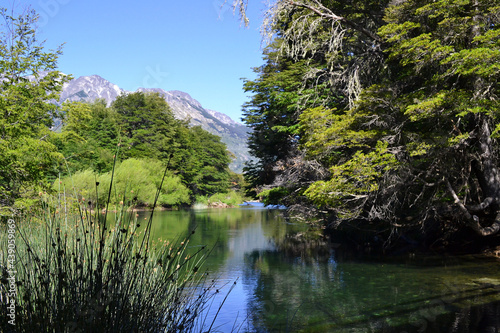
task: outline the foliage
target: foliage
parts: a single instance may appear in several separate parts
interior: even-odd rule
[[[94,103],[74,102],[66,102],[61,106],[62,121],[62,125],[61,133],[51,136],[51,141],[65,157],[65,162],[62,169],[65,170],[69,169],[74,171],[88,169],[92,169],[98,172],[109,172],[113,163],[113,158],[119,139],[119,126],[115,115],[106,105],[104,101],[97,99]]]
[[[155,157],[161,160],[165,160],[171,155],[173,137],[175,136],[176,128],[180,126],[181,121],[175,119],[171,110],[164,98],[157,93],[149,93],[137,92],[135,93],[118,96],[111,106],[116,113],[123,137],[128,139],[124,143],[128,146],[128,150],[125,150],[127,157]]]
[[[239,192],[235,191],[230,191],[226,193],[217,193],[213,195],[209,196],[200,196],[196,198],[195,206],[202,207],[218,207],[223,206],[236,207],[240,204],[243,203],[244,199],[243,195]]]
[[[199,126],[195,126],[191,128],[186,127],[179,139],[181,144],[174,153],[173,163],[173,167],[180,172],[179,174],[190,189],[193,195],[211,195],[218,192],[226,192],[229,187],[230,170],[228,168],[231,159],[225,145],[221,142],[221,138],[204,130]]]
[[[283,204],[283,200],[286,196],[290,194],[288,190],[286,188],[282,187],[276,187],[271,189],[265,190],[259,193],[259,196],[264,204],[267,205],[281,205]]]
[[[47,188],[46,177],[53,175],[55,165],[62,157],[48,139],[53,118],[57,113],[56,106],[49,102],[56,97],[62,86],[69,78],[55,70],[61,49],[54,51],[44,51],[43,42],[38,41],[35,27],[38,17],[34,11],[29,10],[18,16],[0,7],[0,13],[3,23],[0,27],[0,75],[2,79],[0,85],[0,198],[0,214],[11,215],[24,207],[34,193]]]
[[[383,63],[383,55],[379,48],[380,39],[374,32],[383,14],[380,2],[367,1],[346,3],[321,1],[276,1],[269,9],[264,29],[274,38],[265,54],[266,65],[259,71],[259,79],[245,84],[245,89],[254,93],[252,101],[248,103],[244,120],[253,129],[254,137],[249,138],[251,153],[260,158],[260,164],[248,165],[245,172],[251,187],[259,191],[259,186],[285,186],[292,192],[302,193],[299,188],[307,186],[313,180],[328,175],[327,166],[310,159],[317,158],[321,163],[323,158],[329,159],[337,153],[331,150],[314,157],[310,156],[310,152],[299,147],[299,143],[304,143],[303,135],[308,136],[307,126],[311,126],[315,120],[322,120],[321,115],[311,115],[312,122],[307,125],[300,119],[306,110],[334,110],[338,116],[342,116],[359,95],[365,80],[373,83],[380,74]],[[263,161],[260,155],[268,149],[267,160]],[[322,135],[319,129],[308,132]],[[332,15],[336,10],[343,16]]]
[[[268,71],[261,71],[251,90],[255,94],[251,103],[262,106],[255,113],[259,116],[273,112],[273,118],[294,129],[296,143],[292,150],[288,142],[272,141],[274,152],[285,151],[286,158],[269,155],[276,159],[268,164],[273,177],[249,171],[246,175],[253,184],[266,184],[265,190],[286,188],[298,199],[307,200],[329,214],[329,221],[371,224],[375,221],[392,236],[411,230],[430,230],[439,234],[463,229],[464,224],[483,236],[493,235],[500,231],[500,183],[498,164],[498,77],[500,73],[499,8],[497,1],[459,0],[425,1],[367,1],[349,2],[302,0],[298,1],[275,1],[269,10],[265,28],[275,37],[275,59],[288,68],[267,67]],[[300,74],[287,81],[289,87],[314,88],[316,101],[312,105],[293,103],[282,84],[267,79],[283,76],[294,66],[301,66]],[[265,141],[253,141],[252,152],[256,156],[267,147]],[[259,130],[263,117],[248,118],[249,124]],[[285,105],[298,105],[291,116]],[[284,106],[278,108],[280,98],[287,101]],[[259,171],[258,164],[248,168]]]
[[[365,153],[358,151],[348,161],[343,164],[338,164],[334,165],[330,168],[331,178],[326,181],[319,181],[314,183],[305,191],[305,195],[314,203],[321,206],[333,208],[339,212],[339,218],[352,217],[352,203],[358,201],[365,202],[371,193],[375,193],[380,190],[379,183],[385,174],[397,168],[398,163],[394,155],[387,150],[387,143],[379,142],[375,150]],[[347,211],[343,210],[347,207]]]
[[[302,78],[306,75],[309,67],[305,61],[295,61],[283,56],[277,51],[283,42],[278,38],[274,43],[267,48],[264,53],[264,65],[253,70],[260,76],[254,81],[245,80],[244,91],[253,93],[252,99],[243,106],[243,120],[251,129],[248,141],[249,151],[256,158],[255,162],[247,163],[244,169],[245,178],[248,183],[248,193],[258,193],[262,187],[271,184],[291,165],[299,153],[298,149],[299,137],[299,114],[306,108],[324,104],[330,102],[329,92],[324,85],[310,82],[302,82]]]
[[[172,206],[188,203],[198,195],[211,195],[217,192],[226,192],[229,188],[231,156],[220,138],[205,131],[199,127],[190,127],[187,121],[177,120],[163,97],[156,93],[138,92],[119,96],[109,108],[102,99],[92,103],[70,102],[59,105],[56,101],[64,83],[72,78],[55,70],[62,48],[47,52],[37,39],[35,27],[38,15],[30,9],[18,17],[8,13],[6,9],[0,9],[3,20],[0,44],[0,75],[2,79],[0,87],[0,165],[0,215],[10,215],[35,203],[37,194],[50,188],[50,184],[59,176],[65,177],[74,171],[82,196],[90,197],[96,192],[94,179],[101,178],[103,184],[110,181],[109,176],[118,146],[120,151],[119,161],[124,161],[122,168],[135,176],[125,181],[126,175],[117,172],[119,191],[128,186],[135,187],[139,194],[132,196],[141,204],[151,204],[157,184],[152,181],[158,173],[152,168],[170,161],[175,173],[168,177],[171,193],[161,193],[161,204]],[[137,169],[131,166],[136,160],[149,159],[151,168],[146,171],[142,166]],[[52,132],[53,119],[61,118],[62,127],[59,133]],[[144,179],[149,179],[150,183],[146,184]]]
[[[403,151],[408,155],[405,168],[412,176],[411,183],[423,182],[428,187],[434,188],[434,194],[423,196],[414,202],[421,206],[420,216],[429,215],[430,210],[441,211],[434,216],[439,219],[450,219],[464,222],[481,235],[493,234],[500,230],[499,219],[500,215],[498,194],[497,144],[491,138],[492,131],[498,120],[498,83],[496,78],[500,72],[495,63],[500,60],[498,24],[499,7],[495,1],[446,1],[426,2],[408,1],[402,4],[390,7],[386,13],[386,25],[380,29],[380,35],[387,40],[388,65],[392,67],[389,77],[375,92],[397,91],[390,113],[398,111],[397,122],[389,123],[394,138],[393,149]],[[443,205],[443,197],[449,198],[459,213],[453,213],[449,203]],[[360,103],[361,107],[373,108],[373,101],[367,100]],[[457,193],[465,190],[463,198],[459,199]],[[479,216],[486,213],[481,222]],[[420,193],[425,192],[421,185]]]
[[[356,123],[359,115],[352,112],[339,112],[336,108],[332,109],[321,107],[305,109],[299,118],[299,125],[301,136],[301,143],[303,148],[307,153],[309,158],[315,158],[320,160],[327,164],[338,162],[342,155],[342,152],[347,152],[351,150],[361,149],[367,146],[367,143],[377,137],[377,131],[372,129],[361,129]]]
[[[189,127],[187,122],[175,119],[171,110],[163,97],[156,93],[137,92],[121,96],[108,108],[102,100],[89,104],[79,102],[63,104],[64,117],[61,134],[54,136],[52,140],[67,158],[69,170],[85,170],[90,169],[103,174],[110,172],[116,147],[120,148],[120,156],[125,160],[132,158],[137,159],[148,159],[154,162],[150,165],[158,165],[154,161],[165,164],[169,161],[172,168],[183,183],[183,187],[189,188],[191,199],[198,195],[207,195],[228,191],[230,173],[228,166],[231,160],[225,146],[218,137],[204,130],[200,126]],[[187,203],[184,188],[163,197],[162,204],[175,205]],[[143,204],[151,202],[150,198],[142,197],[137,199]],[[177,189],[176,181],[173,181],[172,186]],[[150,189],[155,186],[151,182]],[[149,192],[151,198],[154,192]],[[148,190],[144,188],[141,193]],[[132,173],[136,172],[129,168]]]
[[[165,167],[158,160],[136,159],[132,158],[124,161],[117,165],[114,177],[114,185],[112,189],[111,203],[116,205],[121,202],[126,205],[143,205],[152,207],[155,201],[155,193],[158,191]],[[62,184],[54,184],[54,190],[62,191],[61,189],[71,195],[75,192],[77,198],[96,203],[103,207],[108,198],[108,193],[112,174],[110,172],[99,175],[88,169],[76,173],[62,180]],[[190,204],[189,190],[183,185],[179,177],[169,172],[165,178],[162,189],[158,198],[157,204],[167,206],[176,206]]]

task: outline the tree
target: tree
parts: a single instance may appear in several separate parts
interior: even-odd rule
[[[354,108],[340,115],[331,110],[325,110],[330,125],[321,125],[313,121],[314,110],[310,110],[302,117],[302,124],[310,135],[304,146],[312,152],[330,150],[342,153],[331,167],[332,178],[313,184],[305,193],[316,203],[329,207],[340,215],[359,220],[388,222],[394,236],[406,229],[418,229],[437,233],[461,230],[464,223],[482,236],[495,235],[500,229],[498,162],[498,148],[494,136],[494,129],[498,122],[498,63],[500,52],[498,21],[499,6],[493,1],[406,1],[388,8],[385,17],[386,24],[379,30],[387,56],[386,69],[378,83],[364,89]]]
[[[231,161],[230,155],[225,144],[220,141],[220,137],[212,134],[198,126],[190,127],[186,124],[185,126],[180,128],[175,140],[176,144],[174,148],[172,165],[174,169],[178,170],[178,173],[191,191],[193,196],[203,196],[226,192],[229,187],[230,170],[228,169],[228,165]]]
[[[260,75],[255,81],[245,81],[244,91],[253,93],[252,99],[243,106],[243,120],[251,129],[248,142],[250,153],[258,159],[253,171],[249,172],[251,168],[248,164],[246,170],[247,177],[253,175],[258,181],[251,186],[270,184],[274,181],[276,173],[273,169],[278,161],[283,161],[296,154],[297,144],[296,134],[297,118],[297,108],[302,74],[300,64],[295,65],[290,61],[279,59],[278,54],[271,47],[265,53],[266,64],[253,70]]]
[[[396,102],[407,120],[407,126],[402,128],[409,133],[402,137],[413,143],[406,143],[408,155],[419,156],[420,166],[418,173],[427,185],[435,190],[426,208],[437,207],[438,217],[463,222],[482,236],[496,234],[500,229],[500,183],[498,165],[498,145],[494,137],[494,128],[498,127],[499,93],[498,76],[500,72],[500,37],[499,21],[500,7],[497,1],[448,1],[424,2],[410,1],[391,7],[386,16],[387,24],[381,31],[381,35],[388,41],[389,62],[398,68],[386,90],[398,91]],[[414,158],[409,158],[410,165],[415,165]],[[452,201],[443,205],[443,198]],[[418,154],[414,150],[419,147]]]
[[[398,236],[408,230],[420,232],[424,237],[463,230],[466,225],[482,236],[496,235],[500,229],[500,181],[498,173],[498,122],[499,26],[500,8],[497,1],[456,0],[426,1],[325,1],[313,0],[293,1],[276,1],[269,12],[268,31],[279,35],[283,40],[280,54],[298,61],[320,62],[323,67],[312,66],[302,81],[324,77],[337,98],[326,106],[304,109],[298,117],[300,149],[309,159],[317,161],[329,169],[329,175],[309,186],[304,193],[312,202],[329,211],[337,225],[379,223],[378,231],[386,229],[387,235]]]
[[[136,92],[129,94],[120,96],[113,102],[112,107],[118,116],[118,121],[124,138],[128,138],[126,144],[131,149],[125,150],[128,157],[156,157],[166,161],[172,152],[173,140],[176,130],[180,126],[182,122],[174,118],[173,112],[163,97],[156,93],[150,93]]]
[[[221,138],[204,130],[200,126],[196,126],[191,129],[193,133],[193,142],[195,149],[195,155],[201,162],[194,181],[197,185],[197,194],[202,195],[211,195],[217,193],[225,193],[229,188],[230,171],[228,165],[231,161],[230,155],[225,144],[221,142]]]
[[[43,45],[37,38],[35,27],[38,17],[34,11],[28,10],[18,16],[4,8],[0,8],[0,15],[3,20],[0,33],[0,113],[0,201],[2,214],[14,213],[29,203],[19,199],[33,197],[36,192],[47,188],[46,177],[53,172],[54,166],[61,155],[57,153],[55,146],[48,141],[53,118],[57,115],[57,106],[50,101],[57,98],[64,82],[68,81],[70,78],[57,71],[57,60],[61,53],[61,48],[55,51],[45,51]]]
[[[326,82],[321,82],[321,77],[317,80],[304,80],[304,77],[313,65],[311,61],[301,60],[296,61],[281,55],[279,51],[280,45],[283,41],[278,38],[275,42],[266,49],[264,53],[265,64],[253,70],[259,75],[257,79],[252,81],[245,81],[244,90],[253,93],[252,99],[243,106],[244,115],[243,120],[251,129],[248,144],[252,155],[256,157],[256,161],[246,165],[244,171],[250,193],[276,187],[285,188],[280,193],[292,192],[314,179],[318,178],[311,173],[317,172],[321,173],[319,164],[305,160],[303,154],[299,149],[300,134],[299,127],[299,116],[305,109],[320,105],[329,105],[335,99]],[[315,64],[319,69],[324,61]],[[282,198],[281,204],[285,204],[286,196]]]
[[[80,176],[89,175],[95,172],[102,174],[110,171],[113,165],[114,155],[119,146],[118,162],[127,164],[130,159],[155,162],[165,165],[170,161],[170,168],[182,182],[189,191],[192,199],[197,195],[211,195],[218,192],[225,192],[228,188],[230,156],[220,138],[207,132],[198,126],[190,127],[188,122],[175,119],[171,110],[163,97],[156,93],[137,92],[121,96],[108,108],[103,100],[89,104],[80,102],[66,103],[62,106],[63,114],[63,125],[61,133],[54,136],[53,141],[64,156],[71,171],[81,170]],[[174,194],[168,194],[168,200],[173,200]],[[186,202],[183,190],[182,203]]]
[[[280,55],[297,61],[304,60],[313,65],[304,73],[303,81],[310,81],[329,85],[336,99],[340,96],[344,97],[343,103],[352,105],[368,82],[376,81],[379,73],[384,64],[385,57],[382,52],[384,40],[376,33],[383,24],[384,11],[389,4],[390,0],[378,1],[371,0],[355,1],[308,0],[293,1],[289,0],[271,1],[266,12],[262,28],[264,40],[268,43],[273,42],[276,36],[283,41],[279,46]],[[232,4],[246,23],[246,17],[245,12],[248,0],[234,0]]]
[[[119,122],[123,136],[128,139],[124,144],[126,157],[153,157],[165,162],[172,156],[171,166],[177,171],[194,195],[210,195],[220,191],[225,191],[228,187],[229,172],[226,165],[231,162],[224,143],[220,143],[220,138],[211,134],[197,126],[190,128],[188,122],[176,119],[164,98],[157,93],[148,93],[138,92],[118,97],[112,105],[113,110],[117,113]]]
[[[249,142],[251,153],[259,159],[256,165],[247,165],[245,174],[251,185],[268,185],[288,188],[291,192],[302,193],[297,189],[328,174],[324,167],[314,159],[305,159],[305,152],[298,145],[303,135],[307,135],[300,126],[299,121],[301,114],[308,109],[321,106],[336,110],[341,114],[351,107],[363,87],[376,80],[384,59],[380,48],[381,38],[376,35],[376,29],[380,26],[383,12],[379,2],[364,1],[360,2],[312,1],[277,1],[268,11],[264,29],[275,39],[265,52],[265,65],[258,69],[260,79],[245,82],[245,90],[254,93],[253,99],[244,106],[245,116],[244,121],[253,129]],[[333,10],[343,16],[334,15]]]
[[[64,103],[61,108],[62,124],[61,134],[52,136],[52,143],[56,145],[59,152],[64,155],[66,162],[62,170],[66,170],[66,166],[71,171],[90,169],[100,173],[112,170],[113,156],[116,152],[120,136],[119,126],[116,114],[111,109],[107,107],[105,100],[97,100],[92,103],[78,102],[72,102]]]

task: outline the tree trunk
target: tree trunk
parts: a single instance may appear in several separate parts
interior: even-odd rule
[[[482,210],[488,210],[495,215],[495,221],[488,227],[482,227],[477,220],[474,223],[474,229],[479,235],[486,236],[496,234],[500,229],[500,185],[499,172],[496,161],[495,155],[493,151],[493,141],[491,137],[491,130],[489,122],[489,117],[483,114],[475,115],[477,127],[477,147],[478,159],[477,163],[473,163],[473,169],[476,176],[483,195]],[[470,212],[473,210],[469,208]]]
[[[476,150],[478,158],[472,165],[474,173],[480,186],[483,197],[483,201],[474,207],[468,207],[467,213],[472,218],[466,218],[470,225],[479,235],[486,236],[492,235],[498,233],[500,229],[500,186],[499,171],[497,165],[497,161],[493,147],[494,143],[491,137],[490,117],[482,113],[472,114],[476,143]],[[471,36],[471,44],[474,44],[474,38],[481,34],[481,29],[480,27],[481,17],[479,8],[480,0],[474,0],[473,7],[475,12],[473,18],[474,23]],[[469,213],[474,212],[487,211],[495,216],[494,221],[489,223],[489,226],[483,227],[478,217]],[[480,99],[484,88],[484,81],[482,77],[478,76],[474,79],[474,99]]]
[[[478,234],[482,236],[488,236],[496,234],[500,231],[500,192],[499,171],[496,165],[496,159],[493,152],[493,141],[491,138],[491,131],[488,116],[481,114],[477,114],[473,116],[476,125],[475,132],[478,159],[472,163],[473,170],[482,193],[482,202],[472,206],[465,206],[456,193],[448,179],[446,183],[449,191],[454,199],[454,203],[458,206],[467,224]],[[473,213],[483,213],[488,212],[496,217],[493,221],[484,221],[481,223],[480,218]],[[482,225],[490,224],[486,226]]]

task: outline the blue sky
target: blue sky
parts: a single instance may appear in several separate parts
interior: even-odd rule
[[[248,99],[242,89],[243,82],[241,78],[256,78],[251,68],[260,66],[262,61],[261,38],[259,32],[264,7],[260,1],[251,1],[249,9],[250,25],[247,29],[241,26],[238,16],[233,16],[231,7],[219,8],[223,0],[140,0],[17,0],[16,4],[31,5],[40,15],[39,36],[46,40],[46,47],[53,48],[60,44],[65,43],[59,63],[60,70],[75,77],[97,74],[127,90],[134,91],[140,87],[155,87],[167,90],[180,90],[188,93],[206,108],[222,112],[239,121],[241,117],[241,105]]]

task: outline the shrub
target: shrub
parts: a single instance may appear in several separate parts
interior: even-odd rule
[[[226,193],[217,193],[213,195],[208,199],[209,203],[213,203],[220,202],[225,204],[229,206],[236,206],[242,203],[243,203],[244,199],[242,194],[238,192],[234,191],[230,191]]]
[[[122,162],[116,167],[111,194],[111,204],[117,204],[123,201],[138,205],[152,206],[155,199],[155,194],[160,186],[160,180],[162,179],[164,166],[158,160],[137,159],[131,158]],[[99,175],[89,170],[77,172],[73,175],[62,180],[62,188],[59,183],[54,184],[54,189],[60,193],[62,189],[75,195],[80,198],[85,198],[97,203],[102,206],[108,200],[109,186],[111,179],[111,172],[106,173]],[[164,184],[157,202],[158,205],[176,206],[190,203],[189,190],[182,183],[180,177],[168,172],[164,180]],[[99,182],[99,186],[95,185]]]
[[[224,204],[228,206],[236,206],[243,203],[244,199],[243,195],[239,192],[235,191],[231,191],[224,193],[217,193],[209,197],[207,196],[197,196],[196,201],[195,207],[204,207],[217,206],[217,204]]]
[[[265,205],[279,205],[283,204],[283,200],[288,194],[289,196],[289,192],[286,188],[282,187],[278,187],[271,189],[262,191],[262,192],[258,194],[262,201]]]

